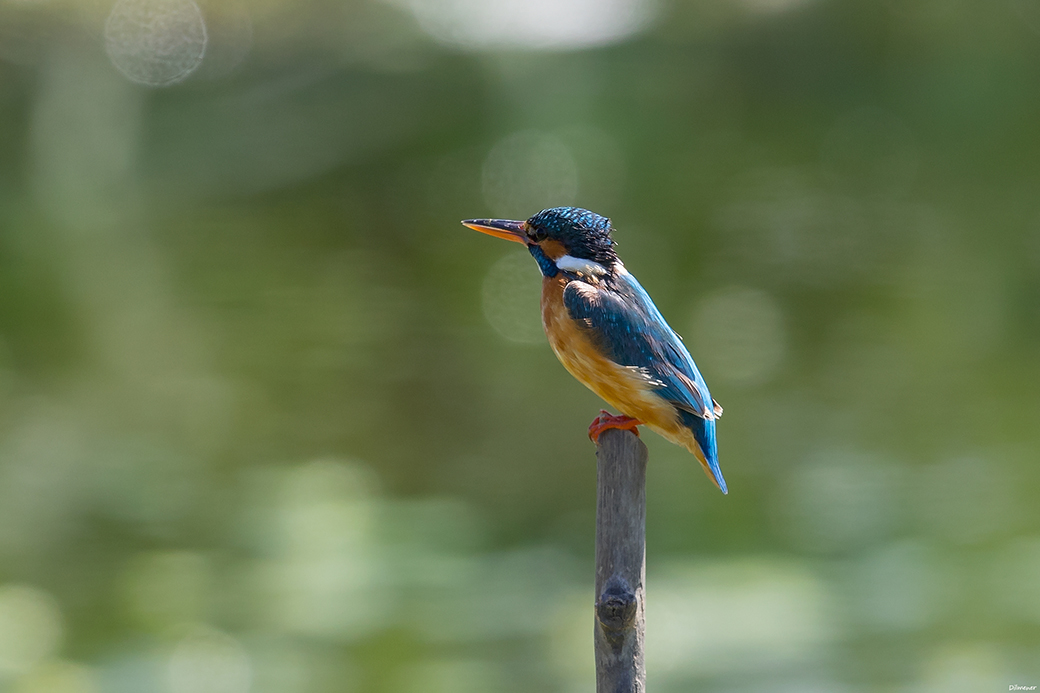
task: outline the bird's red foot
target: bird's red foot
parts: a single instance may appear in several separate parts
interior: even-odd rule
[[[639,436],[637,426],[642,425],[642,421],[623,415],[613,415],[609,412],[605,410],[601,410],[600,415],[590,424],[588,432],[589,438],[594,442],[598,443],[598,438],[604,430],[614,428],[624,430],[629,430]]]

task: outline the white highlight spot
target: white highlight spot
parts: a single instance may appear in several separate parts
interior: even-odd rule
[[[207,44],[207,32],[200,8],[191,0],[117,0],[105,24],[105,36],[106,50],[114,66],[131,81],[151,86],[167,86],[184,79],[201,64]]]
[[[483,287],[483,308],[486,319],[497,332],[507,340],[519,343],[536,344],[544,343],[545,339],[540,316],[540,301],[542,276],[533,260],[525,250],[508,254],[495,263],[486,276]]]
[[[19,585],[8,585],[0,588],[0,674],[14,674],[24,672],[56,651],[62,636],[61,615],[58,606],[50,595],[36,587]]]
[[[479,0],[395,0],[413,13],[423,30],[439,42],[468,49],[573,50],[618,42],[647,28],[656,16],[656,3],[649,0]]]
[[[170,658],[167,672],[170,691],[174,693],[248,693],[253,673],[249,657],[240,643],[229,635],[208,627],[198,626],[178,643]]]
[[[507,218],[526,218],[545,208],[572,204],[577,196],[579,176],[575,161],[566,145],[555,136],[535,131],[522,131],[510,135],[497,143],[488,154],[483,167],[482,184],[485,201],[496,216]]]

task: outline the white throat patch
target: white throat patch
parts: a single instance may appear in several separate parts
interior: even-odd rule
[[[602,265],[591,260],[578,258],[568,255],[564,255],[557,260],[556,264],[559,269],[591,277],[598,277],[609,273],[609,270]]]

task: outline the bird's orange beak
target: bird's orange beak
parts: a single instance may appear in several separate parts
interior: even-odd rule
[[[525,229],[525,221],[520,221],[493,219],[475,219],[462,221],[462,224],[470,228],[495,237],[528,245],[529,241]]]

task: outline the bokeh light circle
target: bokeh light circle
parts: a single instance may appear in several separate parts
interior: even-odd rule
[[[506,255],[493,265],[486,276],[483,287],[483,308],[486,319],[499,334],[508,340],[516,343],[535,344],[543,343],[545,339],[540,316],[540,300],[542,276],[528,252],[518,251]]]
[[[151,86],[166,86],[185,79],[201,64],[207,44],[206,26],[200,8],[191,0],[117,0],[105,24],[105,40],[106,50],[114,66],[131,81]]]
[[[244,647],[233,637],[210,627],[197,626],[177,644],[170,658],[167,671],[170,690],[174,693],[248,693],[252,678],[252,668],[250,658]]]
[[[61,614],[58,606],[51,596],[39,588],[23,585],[7,585],[0,588],[0,673],[19,673],[30,669],[37,663],[56,651],[62,636]]]
[[[485,201],[496,217],[526,218],[545,208],[572,204],[577,197],[579,178],[577,165],[568,147],[558,138],[550,134],[534,131],[521,131],[508,136],[496,144],[488,154],[483,167],[482,184]]]

